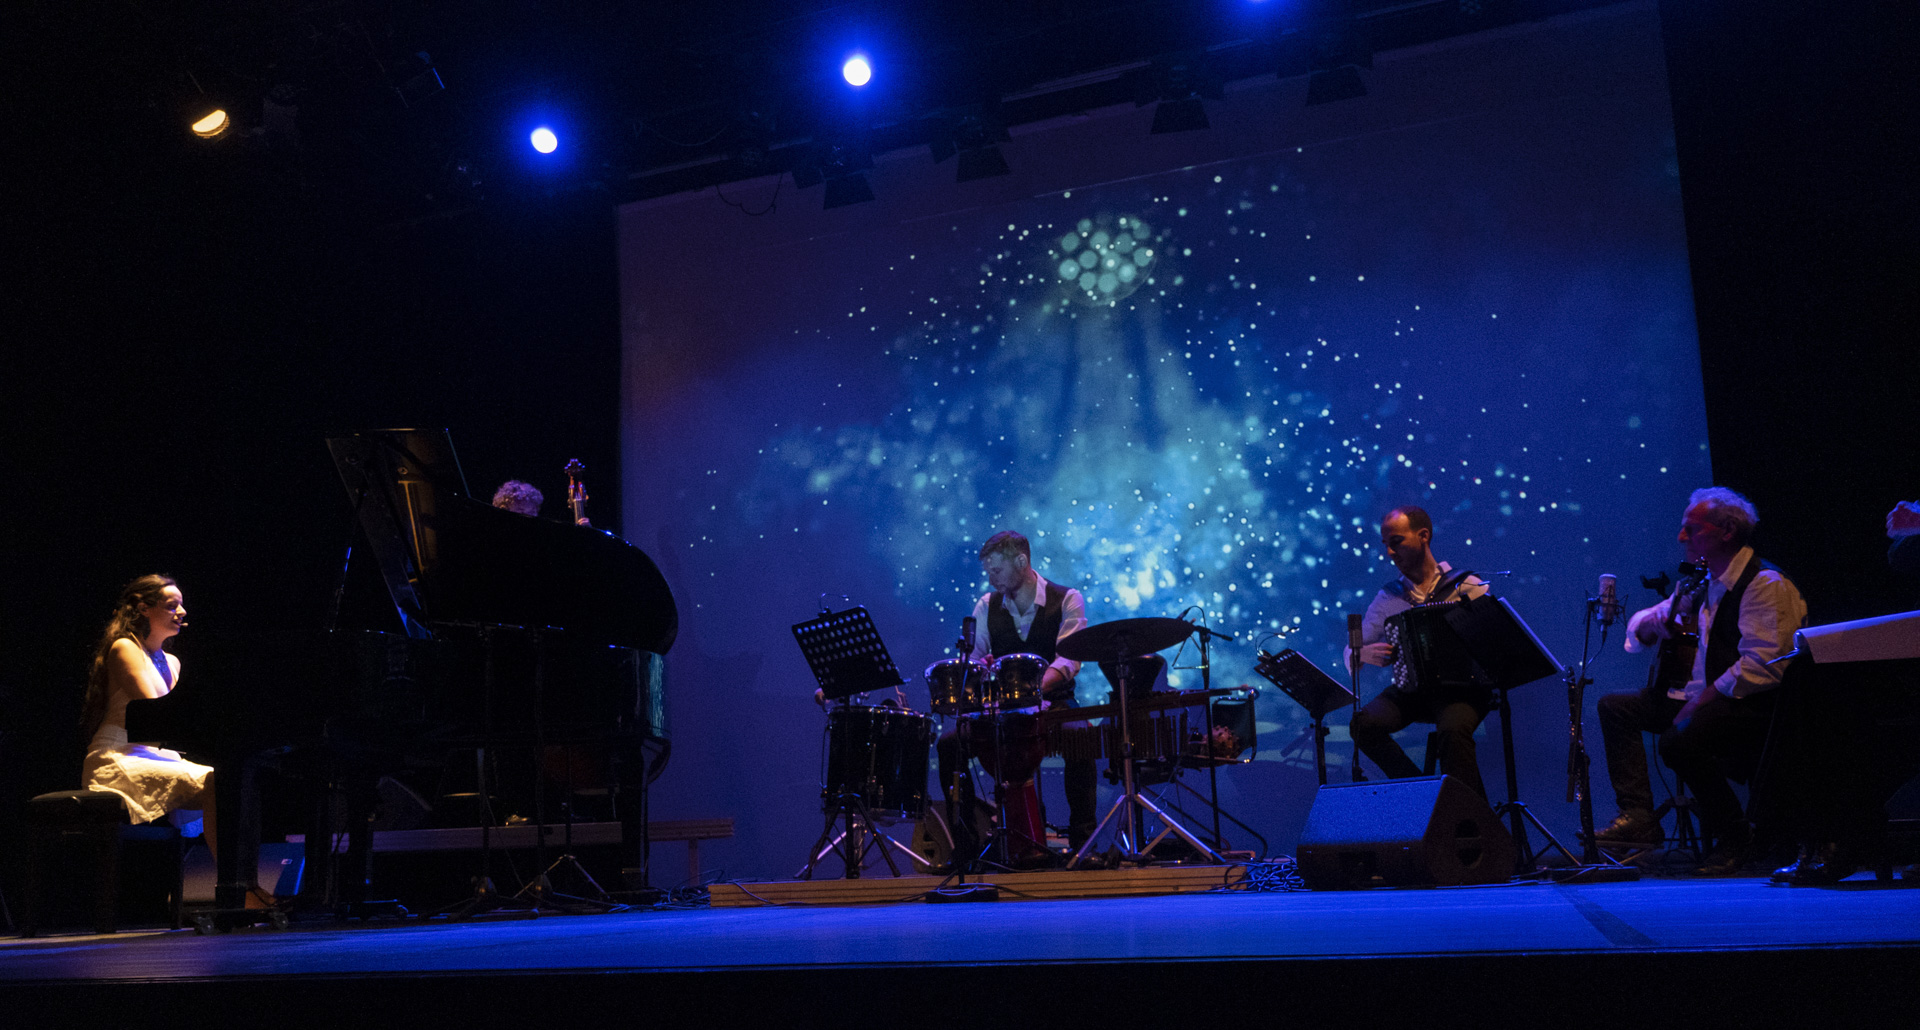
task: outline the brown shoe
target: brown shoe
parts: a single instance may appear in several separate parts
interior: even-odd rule
[[[1657,845],[1663,841],[1664,834],[1660,824],[1650,812],[1635,810],[1622,812],[1604,827],[1595,832],[1595,841],[1602,843],[1646,845]]]

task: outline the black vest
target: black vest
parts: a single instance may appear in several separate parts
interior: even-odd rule
[[[1018,653],[1036,654],[1050,663],[1055,659],[1066,588],[1050,582],[1046,601],[1038,607],[1029,630],[1029,637],[1023,640],[1019,635],[1014,617],[1004,606],[1004,594],[994,591],[988,598],[987,625],[990,649],[995,657]]]
[[[1721,600],[1706,639],[1706,657],[1703,669],[1706,683],[1712,684],[1740,659],[1739,644],[1742,636],[1739,627],[1739,612],[1746,590],[1762,568],[1779,573],[1779,568],[1755,555],[1747,564],[1741,575]]]

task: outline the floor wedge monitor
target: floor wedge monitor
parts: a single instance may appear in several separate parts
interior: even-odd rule
[[[1297,856],[1301,878],[1313,889],[1353,889],[1406,886],[1448,886],[1495,883],[1507,880],[1514,870],[1513,841],[1484,799],[1453,777],[1436,776],[1320,787],[1298,845]]]

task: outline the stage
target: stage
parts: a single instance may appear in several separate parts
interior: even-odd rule
[[[913,1026],[1323,1025],[1335,1020],[1417,1019],[1422,1025],[1609,1025],[1684,1020],[1687,1026],[1779,1025],[1844,1013],[1852,1026],[1874,1017],[1907,1024],[1920,993],[1920,894],[1908,880],[1880,886],[1864,874],[1831,889],[1779,889],[1758,878],[1335,892],[1218,891],[1174,896],[847,907],[699,908],[458,923],[320,924],[201,937],[190,931],[0,940],[0,1011],[44,1013],[65,1024],[137,1016],[139,1025],[206,1024],[208,1014],[261,1006],[250,1025],[507,1025],[619,1014],[634,1025],[790,1026],[902,1021]]]

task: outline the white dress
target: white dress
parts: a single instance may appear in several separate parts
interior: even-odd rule
[[[202,810],[207,800],[207,780],[213,768],[188,761],[174,750],[129,742],[125,725],[126,708],[133,695],[125,688],[111,691],[101,724],[96,730],[83,763],[82,785],[89,790],[111,792],[123,798],[133,822],[144,823],[155,821],[176,810]],[[171,690],[172,669],[163,656],[148,655]]]

